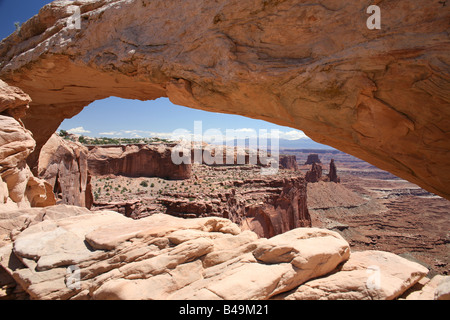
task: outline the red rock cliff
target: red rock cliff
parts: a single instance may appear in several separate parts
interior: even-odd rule
[[[262,237],[272,237],[298,227],[311,227],[311,220],[307,206],[307,196],[306,181],[301,177],[292,177],[294,178],[272,179],[267,178],[261,179],[251,179],[243,181],[234,181],[230,187],[230,191],[222,194],[212,194],[210,201],[189,199],[180,195],[162,198],[158,201],[166,207],[166,213],[177,216],[194,218],[195,217],[218,216],[227,218],[238,224],[244,229],[250,229]]]
[[[102,146],[92,147],[89,152],[88,163],[90,173],[97,176],[108,175],[121,175],[131,177],[157,177],[171,179],[188,179],[191,175],[191,164],[183,164],[178,165],[174,164],[171,158],[171,148],[164,145],[127,145],[125,146]]]

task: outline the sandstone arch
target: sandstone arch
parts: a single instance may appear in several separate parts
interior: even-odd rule
[[[39,14],[25,23],[20,30],[0,43],[0,79],[24,90],[33,100],[27,115],[23,120],[27,128],[33,132],[38,147],[28,163],[35,163],[40,148],[64,119],[74,116],[92,101],[112,96],[145,100],[167,97],[175,104],[212,111],[240,114],[300,129],[316,141],[333,146],[411,181],[430,191],[450,199],[450,51],[449,31],[450,11],[443,9],[441,2],[421,2],[413,0],[379,2],[383,18],[381,30],[368,30],[366,25],[368,1],[321,0],[314,3],[295,0],[197,0],[176,1],[157,0],[80,0],[76,1],[56,1],[42,8]],[[81,13],[81,29],[77,29],[72,17],[78,7]]]

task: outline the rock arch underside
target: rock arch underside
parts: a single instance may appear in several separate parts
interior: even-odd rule
[[[93,101],[111,96],[143,100],[167,97],[175,104],[210,111],[237,114],[303,130],[312,139],[356,156],[450,200],[450,43],[449,39],[450,13],[440,1],[424,2],[412,0],[380,2],[382,25],[381,30],[370,30],[366,27],[368,0],[347,1],[241,0],[221,1],[203,0],[181,1],[143,0],[56,1],[45,6],[17,32],[0,42],[0,78],[10,85],[18,87],[30,96],[32,101],[23,122],[33,134],[37,144],[35,151],[27,160],[31,168],[36,163],[40,149],[64,119],[72,117]],[[78,7],[81,14],[81,29],[72,22]]]
[[[344,231],[350,227],[335,221],[330,230],[313,227],[309,208],[329,209],[309,191],[319,188],[351,199],[353,204],[366,202],[340,184],[333,159],[327,175],[322,176],[322,167],[314,163],[305,177],[299,175],[295,156],[282,156],[283,172],[269,179],[251,178],[234,181],[210,197],[194,199],[189,192],[179,198],[166,193],[147,208],[154,213],[140,216],[135,199],[126,203],[107,203],[93,209],[92,172],[105,175],[100,156],[108,155],[108,166],[116,170],[138,168],[143,159],[155,165],[146,167],[164,176],[163,182],[191,176],[193,185],[204,183],[194,165],[179,166],[176,171],[168,160],[169,145],[131,145],[89,149],[77,142],[65,140],[54,133],[64,119],[71,118],[95,100],[116,96],[129,99],[152,100],[166,96],[175,104],[216,112],[237,114],[303,130],[310,138],[358,157],[450,200],[450,14],[447,1],[375,1],[381,10],[381,30],[368,30],[366,9],[373,1],[320,0],[313,3],[302,0],[80,0],[51,2],[0,44],[0,299],[176,299],[237,299],[449,299],[449,276],[433,275],[427,267],[396,254],[377,250],[359,251],[334,229]],[[434,254],[434,267],[444,268],[448,263],[439,260],[448,242],[448,228],[432,218],[433,231],[437,235],[422,245]],[[388,220],[405,208],[400,201],[390,215],[379,215]],[[409,234],[398,232],[395,222],[393,239],[409,238]],[[218,166],[206,169],[216,172],[232,170]],[[318,154],[310,154],[310,162],[320,162]],[[307,192],[313,196],[309,206],[306,201]],[[371,227],[379,220],[369,218]]]

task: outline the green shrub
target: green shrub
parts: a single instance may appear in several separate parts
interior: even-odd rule
[[[142,181],[140,184],[140,186],[144,187],[148,187],[148,182],[146,181]]]

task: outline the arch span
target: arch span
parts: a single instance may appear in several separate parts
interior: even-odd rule
[[[168,97],[173,103],[211,111],[238,114],[300,129],[313,139],[356,156],[421,186],[450,200],[450,65],[448,32],[450,25],[450,12],[442,9],[441,2],[426,3],[412,0],[380,2],[382,25],[380,30],[369,30],[366,25],[368,2],[364,0],[348,1],[325,0],[314,3],[295,0],[85,0],[81,1],[56,1],[42,8],[38,15],[26,22],[21,29],[0,43],[0,78],[28,93],[33,101],[23,123],[32,131],[37,142],[36,154],[28,159],[31,165],[35,162],[40,148],[64,119],[72,117],[93,101],[111,96],[144,100]],[[78,19],[74,24],[74,12],[80,12]]]

